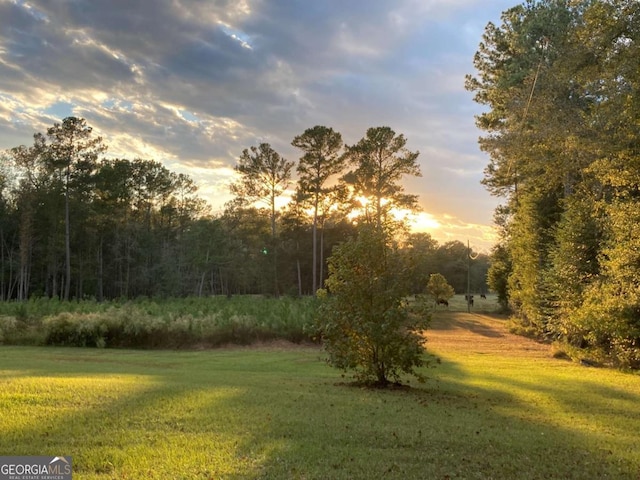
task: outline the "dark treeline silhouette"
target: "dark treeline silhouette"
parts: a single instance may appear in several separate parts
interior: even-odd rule
[[[46,297],[65,299],[94,298],[98,300],[145,296],[171,297],[246,294],[310,294],[322,285],[328,274],[326,264],[334,246],[355,234],[354,221],[346,215],[356,206],[346,193],[345,181],[336,181],[348,172],[348,161],[336,163],[336,133],[329,129],[309,129],[304,139],[314,147],[313,134],[331,134],[331,165],[322,181],[334,175],[336,187],[328,188],[309,173],[309,151],[305,159],[307,167],[298,168],[300,179],[293,199],[285,209],[262,208],[236,184],[237,196],[220,215],[212,216],[205,201],[198,196],[196,183],[187,175],[174,173],[155,160],[100,158],[106,147],[101,138],[95,137],[83,119],[68,117],[43,134],[35,133],[33,145],[13,148],[4,153],[0,169],[0,300]],[[440,245],[426,233],[408,234],[401,247],[416,257],[415,293],[423,292],[430,274],[439,271],[459,293],[466,291],[467,274],[466,245],[456,241]],[[482,255],[471,264],[472,290],[484,292],[488,259]],[[291,170],[293,165],[278,158],[279,164]],[[324,157],[319,156],[316,163],[321,166]],[[297,146],[307,146],[297,137]]]

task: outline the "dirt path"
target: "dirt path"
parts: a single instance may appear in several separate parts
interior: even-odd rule
[[[454,350],[458,352],[507,354],[515,356],[525,356],[531,358],[549,358],[551,354],[550,346],[538,343],[530,339],[509,333],[504,320],[490,315],[461,312],[438,312],[432,320],[431,326],[425,334],[428,340],[427,349],[433,351],[449,351]]]

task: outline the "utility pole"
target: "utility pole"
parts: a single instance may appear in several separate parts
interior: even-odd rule
[[[469,244],[469,239],[467,242],[467,293],[466,297],[467,301],[467,308],[469,314],[470,312],[471,301],[470,290],[470,268],[471,256],[471,252]]]
[[[467,302],[467,310],[469,314],[471,310],[472,298],[470,291],[470,274],[471,260],[475,260],[478,257],[479,253],[472,257],[472,252],[470,248],[469,241],[468,239],[467,244],[467,292],[466,296]]]

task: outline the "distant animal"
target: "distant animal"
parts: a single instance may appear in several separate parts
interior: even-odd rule
[[[450,305],[446,299],[438,299],[437,302],[438,305],[443,305],[447,307]]]
[[[474,302],[473,297],[475,296],[471,295],[465,295],[465,299],[470,306],[473,306]]]
[[[481,294],[480,297],[481,299],[485,299],[487,298],[485,294]]]

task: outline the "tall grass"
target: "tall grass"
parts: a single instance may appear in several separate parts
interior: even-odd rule
[[[312,325],[315,308],[315,298],[298,299],[290,298],[275,299],[251,296],[227,298],[223,297],[172,299],[137,299],[132,301],[99,303],[94,301],[70,302],[42,299],[36,299],[25,302],[0,302],[0,343],[20,345],[54,345],[100,347],[177,348],[208,347],[231,343],[243,344],[280,339],[298,343],[312,340]]]

